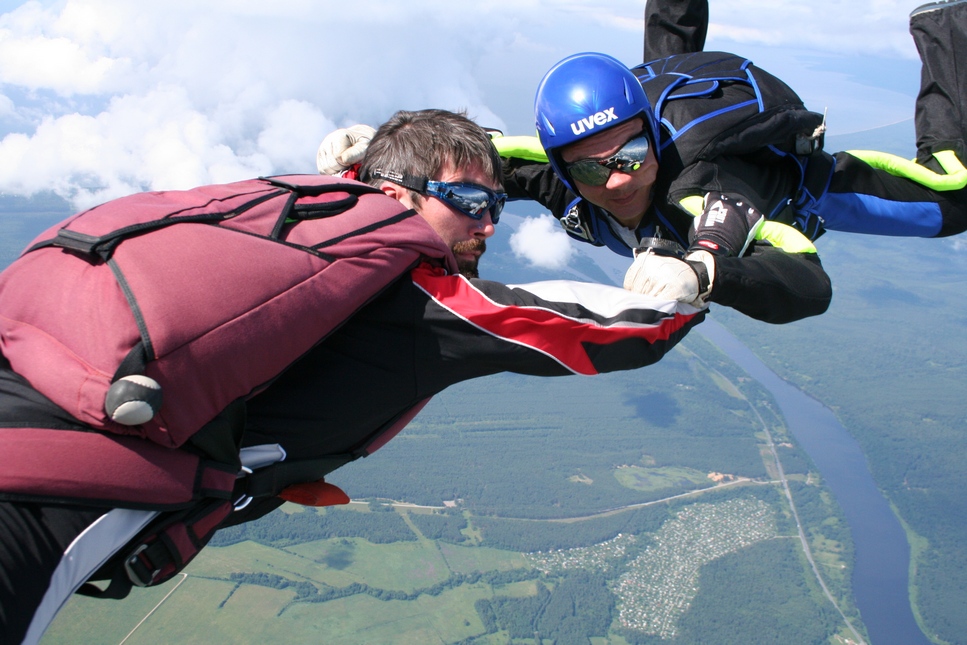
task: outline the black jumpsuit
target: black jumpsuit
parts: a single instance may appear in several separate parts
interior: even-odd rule
[[[586,375],[639,368],[659,361],[706,313],[681,303],[659,301],[614,287],[563,282],[541,283],[515,288],[496,283],[447,275],[442,270],[424,264],[396,282],[247,404],[246,446],[278,442],[292,458],[304,459],[347,452],[373,439],[373,433],[453,383],[505,371],[541,376]],[[136,521],[149,519],[152,512],[0,501],[0,643],[20,643],[30,628],[28,643],[36,640],[74,590],[93,571],[65,572],[64,562],[82,553],[111,541],[111,532],[96,545],[77,537],[126,512]],[[82,428],[1,362],[0,367],[0,427]],[[126,541],[115,537],[109,553],[119,550]]]

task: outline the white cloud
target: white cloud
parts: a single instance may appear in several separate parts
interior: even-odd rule
[[[517,257],[525,260],[533,266],[550,270],[561,269],[567,266],[573,254],[573,249],[570,239],[560,226],[556,219],[548,214],[543,214],[537,217],[527,217],[510,238],[510,246]]]
[[[51,90],[64,96],[118,90],[131,83],[134,71],[131,58],[124,53],[125,35],[150,27],[129,12],[123,4],[115,7],[103,2],[69,2],[46,9],[39,2],[31,1],[0,17],[0,77],[7,83],[31,89]]]
[[[306,101],[285,100],[268,113],[265,120],[265,127],[259,135],[257,141],[259,150],[269,159],[273,161],[276,172],[307,172],[305,159],[314,159],[317,149],[323,137],[337,128],[321,111]]]
[[[321,5],[303,0],[280,0],[274,3],[161,1],[65,0],[48,5],[30,1],[0,16],[0,114],[11,131],[0,133],[0,190],[22,194],[50,187],[82,206],[90,201],[144,189],[178,188],[275,172],[314,172],[314,153],[322,137],[336,127],[358,122],[379,123],[397,109],[432,107],[465,109],[482,123],[501,127],[504,123],[485,102],[472,70],[501,39],[500,2],[471,9],[440,0],[421,4],[418,11],[384,0]]]
[[[223,136],[217,123],[193,108],[184,90],[176,87],[164,87],[140,96],[123,96],[112,100],[108,109],[95,115],[70,114],[43,120],[32,135],[10,134],[0,142],[0,185],[5,191],[28,194],[49,189],[73,200],[78,208],[137,191],[176,188],[235,180],[271,172],[273,165],[263,153],[239,155],[223,143]]]
[[[198,182],[227,181],[260,173],[314,171],[314,151],[326,130],[359,122],[377,125],[396,110],[430,107],[465,109],[482,124],[514,134],[533,133],[532,100],[541,75],[558,60],[578,50],[605,51],[632,65],[640,60],[644,1],[602,4],[596,0],[483,0],[479,2],[366,0],[343,3],[283,0],[267,3],[254,0],[32,0],[0,12],[0,129],[0,179],[0,191],[25,193],[50,186],[82,203],[144,188],[183,188]],[[908,115],[912,104],[897,105],[910,91],[868,91],[869,84],[823,65],[802,76],[803,58],[781,54],[794,48],[836,56],[857,52],[912,56],[905,16],[920,0],[717,0],[713,2],[710,46],[774,47],[766,55],[797,80],[790,83],[803,94],[810,94],[799,83],[825,88],[810,105],[835,107],[852,96],[871,127]],[[772,70],[772,60],[753,60]]]
[[[0,118],[1,118],[15,114],[15,106],[12,100],[5,95],[0,92]]]
[[[74,42],[62,37],[55,38],[31,36],[27,37],[3,39],[0,49],[0,67],[3,71],[5,81],[33,89],[49,88],[63,94],[100,91],[106,84],[106,80],[126,76],[129,72],[124,62],[102,56],[92,59]]]

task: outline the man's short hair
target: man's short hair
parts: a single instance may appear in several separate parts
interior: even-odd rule
[[[369,145],[360,169],[361,180],[377,186],[383,181],[372,177],[372,170],[376,169],[436,180],[446,168],[478,167],[498,185],[502,185],[500,158],[487,133],[462,112],[458,113],[437,109],[428,109],[417,111],[399,111],[378,129]]]

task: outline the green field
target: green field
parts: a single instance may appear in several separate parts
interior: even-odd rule
[[[645,492],[665,490],[670,488],[679,487],[685,488],[692,487],[696,488],[713,485],[707,474],[694,469],[670,467],[654,468],[635,466],[621,466],[615,470],[614,476],[622,486],[635,490]]]

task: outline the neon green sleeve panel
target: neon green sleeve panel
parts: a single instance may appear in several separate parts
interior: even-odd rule
[[[861,150],[851,150],[846,152],[871,166],[885,171],[892,175],[907,178],[930,189],[938,191],[946,191],[957,190],[967,187],[967,170],[953,151],[940,151],[933,154],[947,174],[942,176],[915,162],[892,154],[875,151]]]
[[[492,139],[492,142],[501,157],[508,158],[514,158],[545,163],[549,160],[539,140],[536,136],[500,136]]]
[[[754,239],[768,242],[774,247],[789,253],[817,253],[816,248],[812,242],[798,230],[783,223],[767,220],[760,225]],[[683,209],[694,217],[698,217],[704,213],[704,198],[696,195],[682,199],[679,204]]]

